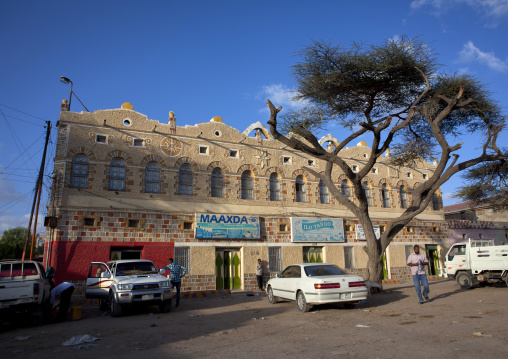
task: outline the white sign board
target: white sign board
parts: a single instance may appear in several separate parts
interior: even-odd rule
[[[359,240],[366,240],[362,225],[357,224],[356,227],[356,239]],[[376,239],[379,239],[381,235],[379,225],[375,225],[373,226],[376,237]]]

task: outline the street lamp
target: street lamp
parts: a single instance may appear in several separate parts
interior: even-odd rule
[[[81,101],[77,95],[73,92],[73,82],[69,79],[63,76],[60,76],[60,82],[61,82],[65,84],[71,84],[70,94],[69,103],[69,112],[70,110],[72,96],[74,93],[74,95],[86,110],[88,112],[90,112],[86,107]]]
[[[73,84],[71,80],[63,76],[60,77],[60,82],[65,83],[63,84],[68,84],[70,83],[71,85],[69,101],[69,110],[70,112],[70,108],[72,96],[73,91],[72,88],[73,88]]]

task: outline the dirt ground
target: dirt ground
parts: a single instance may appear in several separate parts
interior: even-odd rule
[[[270,305],[264,292],[240,293],[229,296],[182,300],[180,307],[167,314],[158,314],[156,307],[136,312],[124,317],[114,318],[99,311],[98,307],[83,307],[83,320],[37,326],[3,327],[0,333],[1,358],[110,358],[114,357],[131,358],[220,358],[225,356],[235,358],[304,358],[508,358],[508,289],[505,285],[461,290],[454,281],[431,282],[430,302],[418,305],[416,294],[410,281],[401,284],[386,285],[383,293],[375,294],[355,309],[346,309],[338,305],[316,307],[308,313],[299,313],[295,303],[286,302]],[[71,337],[86,334],[100,338],[91,345],[62,346]]]

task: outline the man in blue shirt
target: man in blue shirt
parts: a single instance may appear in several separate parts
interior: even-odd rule
[[[171,277],[171,283],[173,287],[176,287],[177,293],[176,299],[176,303],[175,307],[179,307],[180,295],[181,281],[182,279],[185,275],[187,270],[186,267],[180,265],[174,262],[173,258],[169,258],[169,264],[165,267],[162,269],[169,269]]]

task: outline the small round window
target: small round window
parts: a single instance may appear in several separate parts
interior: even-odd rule
[[[220,137],[221,136],[221,132],[219,130],[215,130],[217,131],[214,131],[214,135],[217,137]]]
[[[126,117],[123,121],[123,124],[126,126],[130,126],[131,124],[131,119],[127,118]]]

